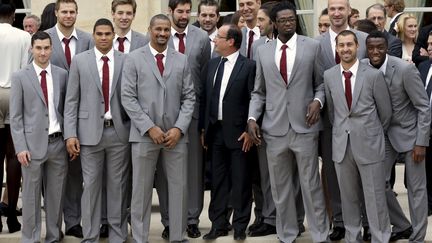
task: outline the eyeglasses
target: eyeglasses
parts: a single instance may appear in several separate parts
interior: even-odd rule
[[[218,33],[215,37],[215,38],[228,40],[230,38],[226,37],[220,36]]]
[[[289,22],[290,23],[294,23],[296,20],[296,18],[281,18],[283,19],[278,19],[275,21],[279,24],[285,24]]]

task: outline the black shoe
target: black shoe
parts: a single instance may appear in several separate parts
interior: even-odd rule
[[[297,236],[298,237],[300,237],[302,233],[306,232],[305,231],[305,227],[303,223],[302,223],[298,225],[299,232]]]
[[[0,215],[3,216],[7,216],[8,209],[8,205],[3,202],[0,202]]]
[[[253,223],[253,224],[250,225],[248,229],[250,233],[252,231],[253,231],[258,228],[262,227],[262,226],[264,223],[263,217],[258,217],[260,216],[256,217]]]
[[[64,238],[64,234],[60,229],[59,234],[59,241],[61,242]]]
[[[79,224],[77,225],[76,225],[72,227],[68,230],[67,230],[65,234],[69,236],[73,236],[77,238],[83,238],[82,228]]]
[[[100,228],[100,238],[108,238],[109,234],[109,228],[108,224],[102,224]]]
[[[345,236],[345,229],[341,227],[334,227],[332,232],[329,236],[330,240],[333,241],[338,241],[344,238]]]
[[[266,235],[276,234],[276,230],[275,226],[269,224],[263,223],[259,228],[255,228],[254,230],[249,231],[248,235],[251,237],[268,236]]]
[[[9,233],[13,233],[21,230],[21,225],[16,216],[9,216],[6,221],[8,226]]]
[[[228,235],[228,230],[219,230],[212,228],[209,233],[205,234],[203,237],[204,240],[213,240],[219,238],[217,237],[226,236]]]
[[[238,241],[242,241],[246,239],[246,235],[244,230],[240,231],[234,231],[234,237],[233,235],[234,240]]]
[[[363,241],[371,241],[371,234],[368,226],[364,226],[366,227],[363,227]]]
[[[413,232],[413,231],[412,227],[409,227],[409,228],[403,231],[399,232],[392,232],[391,234],[390,241],[396,241],[402,239],[409,239],[409,238]]]
[[[163,231],[161,235],[162,238],[168,241],[169,239],[169,226],[166,226]]]
[[[198,224],[190,224],[192,225],[188,225],[186,230],[187,232],[188,237],[191,238],[197,238],[201,236],[201,233],[197,225]]]
[[[432,214],[432,208],[428,210],[428,216],[431,216]]]

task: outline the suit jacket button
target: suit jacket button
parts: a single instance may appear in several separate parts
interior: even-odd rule
[[[101,118],[103,119],[104,117],[102,114]]]
[[[48,131],[48,128],[45,128],[45,131]]]

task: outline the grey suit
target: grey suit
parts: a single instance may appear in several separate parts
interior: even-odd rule
[[[187,165],[188,175],[188,201],[187,205],[188,209],[188,224],[199,224],[199,218],[203,208],[204,184],[203,173],[204,169],[203,152],[200,140],[200,132],[198,128],[199,104],[201,103],[197,95],[192,120],[188,132],[189,139],[188,150],[188,161]],[[205,31],[192,25],[188,25],[188,31],[186,37],[185,54],[187,58],[191,72],[191,76],[194,86],[195,93],[200,94],[202,85],[200,79],[201,71],[210,58],[211,48],[208,35]],[[156,184],[158,191],[162,221],[163,226],[168,226],[168,199],[167,180],[164,173],[157,173]],[[169,46],[174,49],[175,48],[171,37],[169,41]],[[161,172],[161,168],[158,166],[158,172]]]
[[[171,48],[167,49],[165,68],[162,77],[157,67],[155,59],[151,52],[149,44],[129,54],[125,61],[123,72],[122,95],[122,103],[132,121],[129,141],[132,142],[133,188],[131,210],[131,220],[134,242],[143,243],[148,241],[151,214],[151,202],[154,174],[157,163],[162,163],[162,171],[167,174],[169,203],[170,241],[184,241],[187,216],[187,154],[188,130],[192,117],[195,99],[193,83],[187,57]],[[158,126],[165,132],[174,127],[179,128],[183,135],[177,144],[173,149],[168,149],[163,145],[154,144],[147,131],[154,126]]]
[[[336,227],[344,227],[342,216],[340,193],[336,173],[332,159],[332,150],[331,146],[332,132],[332,128],[328,116],[327,106],[325,105],[321,113],[322,121],[323,119],[324,128],[320,133],[320,141],[322,164],[322,172],[326,181],[330,204],[332,214],[331,217],[332,224]],[[318,57],[321,59],[322,70],[324,71],[336,65],[335,58],[335,54],[332,50],[329,30],[316,38],[320,43],[320,53]],[[359,44],[359,48],[357,54],[359,59],[364,59],[367,55],[366,46],[365,39],[366,41],[367,34],[363,32],[352,30],[357,36]]]
[[[138,32],[132,30],[131,44],[130,48],[130,52],[131,52],[136,49],[140,48],[144,46],[149,42],[148,38],[144,35]]]
[[[41,225],[40,198],[43,179],[44,181],[46,220],[46,237],[45,242],[56,242],[60,240],[62,201],[67,171],[67,154],[62,137],[50,138],[48,133],[49,121],[48,111],[44,96],[38,78],[39,74],[36,74],[33,64],[31,64],[12,75],[12,81],[10,101],[11,130],[16,152],[29,151],[31,155],[31,161],[28,167],[22,166],[23,184],[22,200],[23,204],[23,215],[22,242],[29,243],[40,242],[41,232]],[[63,111],[67,80],[67,72],[51,64],[51,75],[53,83],[53,96],[57,120],[60,124],[60,129],[63,130]]]
[[[298,171],[306,213],[312,237],[315,242],[327,241],[329,227],[325,211],[325,204],[318,172],[318,132],[322,127],[321,121],[310,127],[306,125],[306,118],[308,104],[317,98],[324,103],[324,87],[322,81],[322,72],[317,57],[320,48],[318,42],[307,37],[298,35],[296,55],[292,72],[286,86],[275,63],[275,56],[277,41],[273,41],[259,47],[256,54],[257,70],[254,90],[251,98],[249,110],[249,117],[259,118],[263,112],[262,129],[267,146],[267,153],[271,187],[273,197],[276,208],[276,226],[279,239],[284,242],[292,242],[296,239],[298,232],[295,198],[294,175]]]
[[[121,74],[124,58],[122,53],[114,51],[114,67],[109,102],[113,125],[106,125],[104,120],[105,108],[101,82],[96,61],[95,49],[91,49],[74,57],[70,68],[65,110],[65,139],[78,137],[81,147],[81,162],[83,174],[84,189],[81,201],[83,232],[84,238],[83,242],[99,242],[99,229],[101,221],[102,181],[103,170],[106,169],[107,201],[107,215],[109,226],[109,242],[126,242],[127,234],[126,199],[125,195],[127,178],[129,173],[127,164],[130,157],[130,147],[128,142],[130,125],[130,121],[121,103]]]
[[[334,162],[340,189],[344,224],[346,229],[345,242],[363,242],[361,236],[361,205],[364,198],[368,220],[373,242],[388,242],[390,237],[390,225],[385,195],[384,169],[385,145],[384,131],[390,124],[392,110],[390,96],[382,73],[360,62],[355,78],[355,84],[353,92],[351,109],[348,109],[343,85],[341,65],[338,65],[324,72],[324,78],[326,98],[330,120],[333,125],[332,148],[332,157]]]
[[[65,226],[66,232],[72,227],[80,224],[81,220],[81,203],[80,203],[83,190],[82,189],[82,182],[83,184],[82,175],[81,164],[78,157],[78,161],[69,161],[67,178],[66,183],[64,203],[63,209]],[[60,67],[68,71],[70,68],[67,63],[63,48],[61,43],[55,26],[44,31],[49,34],[51,38],[53,51],[50,60],[52,64]],[[93,47],[93,44],[91,35],[76,28],[76,32],[78,37],[75,54],[88,50]]]
[[[413,161],[412,156],[412,151],[415,145],[427,147],[429,143],[430,123],[431,117],[428,98],[418,71],[414,66],[401,59],[390,56],[388,56],[385,77],[389,90],[392,101],[393,111],[392,121],[387,131],[386,144],[385,176],[386,180],[386,194],[389,211],[390,221],[393,226],[392,232],[401,232],[411,227],[410,223],[404,214],[394,194],[390,185],[391,170],[398,154],[404,155],[406,175],[405,176],[407,183],[409,197],[410,213],[413,226],[413,233],[410,238],[410,242],[424,242],[427,225],[427,209],[426,175],[424,168],[425,161],[418,163]],[[368,62],[367,58],[364,62]]]

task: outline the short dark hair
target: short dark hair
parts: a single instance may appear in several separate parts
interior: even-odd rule
[[[296,18],[297,20],[297,16],[296,9],[295,5],[290,2],[286,1],[282,1],[282,2],[277,3],[272,9],[270,13],[270,20],[271,18],[272,22],[276,22],[277,13],[284,10],[291,10],[293,11]]]
[[[220,15],[219,11],[220,13],[220,8],[218,2],[217,2],[214,0],[203,0],[199,3],[198,8],[198,16],[201,12],[201,7],[202,5],[207,6],[212,6],[216,7],[216,13],[218,17]]]
[[[328,8],[326,8],[322,10],[320,16],[327,15],[328,15]]]
[[[168,6],[171,10],[175,10],[179,4],[190,4],[192,7],[192,1],[190,0],[169,0]]]
[[[52,42],[51,38],[49,34],[43,31],[38,31],[34,33],[31,38],[31,46],[33,47],[34,42],[37,40],[42,40],[49,39],[50,43],[51,46]]]
[[[71,3],[75,4],[76,10],[77,12],[78,10],[78,6],[75,0],[57,0],[55,4],[55,10],[58,11],[61,3]]]
[[[109,20],[105,18],[101,18],[97,20],[94,25],[93,29],[93,33],[95,33],[96,27],[99,26],[103,25],[110,26],[112,30],[112,32],[114,32],[114,28],[112,22]]]
[[[240,47],[242,42],[242,33],[240,29],[239,29],[237,25],[233,24],[225,24],[230,27],[229,28],[227,32],[227,36],[226,39],[234,39],[234,46],[235,46],[237,50],[241,48]]]
[[[170,22],[170,20],[166,15],[162,14],[156,14],[158,15],[154,15],[151,19],[150,22],[150,26],[153,26],[155,21],[159,19],[160,20],[164,20]]]
[[[1,1],[0,4],[0,17],[9,17],[16,13],[15,12],[16,8],[13,2],[5,1]]]
[[[270,13],[271,11],[278,2],[274,1],[268,1],[270,2],[266,2],[261,5],[260,9],[269,17],[270,17]]]
[[[131,5],[133,9],[133,12],[135,15],[136,11],[137,5],[135,0],[113,0],[111,4],[111,11],[114,13],[116,11],[116,7],[119,5]]]
[[[367,43],[369,39],[374,38],[381,38],[385,40],[386,46],[388,46],[388,40],[386,36],[382,31],[375,30],[370,32],[366,39],[366,43]]]
[[[357,30],[367,33],[369,33],[375,30],[377,30],[375,23],[368,19],[361,19],[357,21]]]
[[[383,11],[384,15],[385,18],[387,15],[386,9],[385,9],[384,5],[383,5],[379,3],[376,4],[374,4],[370,6],[366,9],[366,18],[368,18],[369,13],[370,9],[377,9]]]
[[[339,36],[347,36],[352,35],[354,37],[354,41],[357,45],[358,43],[358,39],[356,35],[353,31],[349,30],[344,30],[340,32],[336,37],[336,45],[338,42]]]

